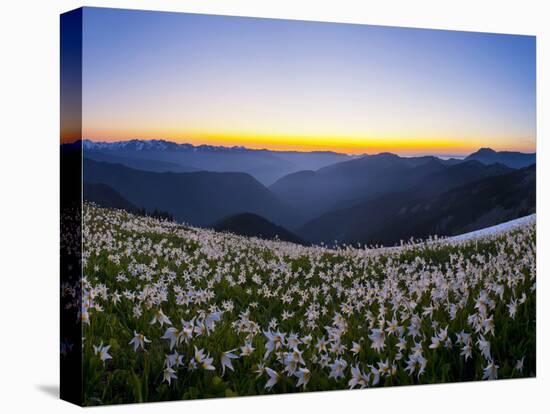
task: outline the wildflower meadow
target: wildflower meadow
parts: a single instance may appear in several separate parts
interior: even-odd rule
[[[88,405],[331,390],[527,377],[536,376],[536,237],[534,220],[507,231],[466,240],[432,240],[389,248],[303,246],[286,242],[243,237],[131,214],[122,210],[100,208],[92,204],[83,205],[83,233],[82,328],[84,403]]]

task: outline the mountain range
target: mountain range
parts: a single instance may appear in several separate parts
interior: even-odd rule
[[[450,236],[479,229],[527,215],[535,212],[536,202],[536,171],[535,164],[525,168],[494,176],[479,179],[433,196],[414,189],[402,192],[388,194],[356,205],[352,207],[327,213],[305,224],[297,234],[314,243],[324,242],[329,244],[336,240],[352,243],[391,245],[410,238],[424,238],[434,235]]]
[[[180,144],[163,140],[135,140],[115,142],[96,142],[88,140],[83,140],[83,147],[86,157],[99,161],[119,163],[132,168],[158,172],[183,172],[203,170],[217,172],[244,172],[251,175],[263,184],[268,185],[287,174],[306,169],[317,169],[341,161],[352,159],[354,156],[327,151],[302,152],[294,151],[275,151],[264,149],[251,149],[243,147],[231,147],[204,145]]]
[[[526,153],[503,151],[498,152],[488,148],[482,148],[465,158],[468,160],[475,160],[487,164],[499,163],[514,168],[523,168],[536,163],[536,153]]]
[[[103,143],[83,142],[83,166],[85,199],[112,207],[165,211],[181,222],[247,235],[306,243],[358,242],[370,244],[379,243],[390,245],[411,237],[426,237],[433,234],[451,235],[464,230],[474,230],[534,210],[535,190],[535,154],[495,151],[483,148],[463,159],[441,159],[433,156],[403,157],[389,153],[353,157],[329,152],[307,153],[254,150],[238,147],[195,146],[164,141],[136,141],[120,143]],[[258,179],[251,166],[267,165],[267,160],[277,166],[277,175],[292,165],[322,166],[307,168],[285,174],[269,185]],[[240,171],[223,171],[223,166],[237,166],[237,159],[245,162]]]
[[[85,182],[96,184],[101,183],[109,186],[132,204],[148,210],[159,209],[169,212],[176,220],[198,226],[208,225],[223,217],[244,212],[256,213],[271,220],[280,221],[283,213],[286,209],[278,198],[251,176],[245,173],[232,172],[224,173],[204,171],[181,173],[166,172],[160,173],[133,169],[120,164],[100,162],[85,158],[83,164],[83,178]]]
[[[285,176],[269,187],[273,193],[290,204],[298,216],[304,219],[333,210],[351,206],[360,202],[387,194],[404,191],[413,188],[425,195],[434,195],[444,190],[482,178],[509,172],[510,168],[500,164],[485,165],[477,161],[458,162],[441,160],[434,157],[405,158],[392,154],[383,153],[339,163],[313,171],[303,171]]]
[[[139,210],[139,208],[127,200],[120,194],[111,187],[103,183],[92,183],[85,181],[83,184],[83,197],[85,201],[92,202],[107,208],[123,209],[131,212],[135,212]]]

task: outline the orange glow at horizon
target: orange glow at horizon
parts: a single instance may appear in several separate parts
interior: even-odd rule
[[[366,136],[342,136],[274,134],[243,132],[185,132],[174,130],[152,131],[107,131],[91,129],[86,129],[83,134],[83,138],[106,142],[123,141],[134,139],[162,139],[179,143],[187,143],[195,145],[236,146],[242,146],[253,149],[265,149],[283,151],[331,151],[350,154],[357,154],[387,152],[392,152],[402,154],[446,154],[467,155],[483,147],[489,147],[495,150],[504,150],[526,152],[535,152],[535,148],[525,139],[513,139],[514,145],[503,147],[500,138],[464,137],[411,137],[389,136],[378,137]]]

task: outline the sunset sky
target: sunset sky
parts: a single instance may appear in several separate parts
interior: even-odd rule
[[[84,12],[83,51],[82,137],[94,140],[161,139],[197,144],[238,145],[254,148],[308,150],[331,150],[349,153],[371,153],[390,151],[401,154],[466,154],[481,147],[535,152],[535,37],[312,22],[86,8]]]

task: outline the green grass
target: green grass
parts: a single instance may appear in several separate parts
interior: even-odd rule
[[[170,224],[86,205],[84,210],[85,292],[93,294],[89,324],[83,324],[84,397],[87,405],[233,396],[304,391],[296,387],[297,377],[286,375],[270,390],[265,388],[267,375],[256,377],[255,368],[261,362],[280,373],[284,367],[273,353],[264,361],[266,338],[262,332],[267,331],[271,320],[276,317],[279,331],[313,337],[312,345],[298,345],[311,375],[306,391],[347,389],[351,366],[357,364],[366,372],[370,366],[386,360],[395,364],[395,373],[381,378],[379,386],[420,384],[480,380],[487,362],[474,344],[479,335],[468,322],[468,316],[476,313],[475,302],[481,290],[487,291],[496,304],[485,316],[494,318],[494,334],[484,334],[491,341],[491,356],[498,366],[498,378],[514,378],[535,375],[536,292],[535,287],[535,232],[533,224],[501,236],[470,243],[422,245],[381,253],[356,250],[330,250],[248,239]],[[160,339],[168,326],[150,325],[155,311],[161,308],[176,328],[181,329],[181,321],[222,307],[230,299],[234,307],[224,312],[210,335],[195,336],[189,344],[179,344],[176,348],[185,363],[176,369],[177,378],[170,385],[162,379],[166,353],[171,353],[168,340]],[[317,363],[320,353],[315,347],[319,337],[328,337],[326,327],[332,326],[335,315],[340,315],[346,325],[338,338],[347,349],[340,355],[349,364],[342,379],[329,378],[330,369]],[[236,331],[234,324],[244,310],[261,331],[250,337],[255,351],[249,356],[233,360],[234,370],[221,375],[220,357],[222,352],[243,346],[247,335]],[[372,349],[368,337],[372,329],[382,323],[385,328],[394,315],[403,328],[407,346],[402,359],[397,360],[397,336],[388,336],[384,350],[379,353]],[[423,376],[409,375],[403,368],[414,342],[422,342],[423,355],[428,361]],[[193,356],[195,346],[213,356],[215,371],[190,370],[187,365]],[[212,294],[204,302],[178,306],[176,299],[177,288],[187,292],[203,289]],[[462,330],[471,333],[474,340],[472,358],[465,362],[454,335]],[[445,325],[452,340],[451,349],[429,349],[431,337]],[[412,312],[422,317],[421,335],[414,340],[406,334]],[[129,343],[135,330],[153,341],[137,353]],[[92,349],[101,343],[109,345],[112,358],[103,363]],[[513,320],[506,306],[513,297],[518,298],[527,295]],[[118,304],[112,302],[112,293],[128,290],[142,297],[131,300],[123,297]],[[307,326],[306,310],[314,308],[319,313],[314,325]],[[451,321],[447,306],[462,301],[463,305]],[[349,352],[353,341],[361,342],[362,350],[357,356]],[[431,303],[437,306],[430,318],[421,313]],[[517,359],[525,360],[523,372],[514,369]],[[282,320],[283,311],[294,313],[288,320]],[[138,307],[143,314],[135,317],[133,307]],[[116,281],[119,274],[125,275],[129,280]],[[329,352],[327,356],[332,361],[338,356]],[[503,287],[502,297],[494,290]]]

